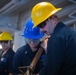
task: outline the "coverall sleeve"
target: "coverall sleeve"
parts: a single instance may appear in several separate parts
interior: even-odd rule
[[[8,61],[8,69],[9,73],[12,73],[13,71],[13,64],[12,66],[13,63],[14,53],[13,53],[9,56]]]
[[[19,51],[17,51],[14,56],[13,63],[13,69],[14,75],[18,75],[18,73],[20,73],[18,68],[20,67],[22,62],[21,61],[21,56]]]
[[[46,58],[47,58],[46,60],[46,64],[43,70],[42,68],[42,71],[40,71],[39,75],[59,75],[59,73],[61,70],[63,66],[64,62],[62,61],[64,61],[65,49],[66,45],[65,47],[65,41],[63,36],[62,36],[56,35],[58,36],[53,36],[49,39],[47,49],[47,53]]]

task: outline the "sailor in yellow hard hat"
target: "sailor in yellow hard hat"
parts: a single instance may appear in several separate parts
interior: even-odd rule
[[[51,36],[48,41],[47,48],[46,60],[45,64],[46,63],[44,68],[39,72],[39,75],[76,75],[76,32],[74,31],[59,20],[59,18],[56,14],[56,12],[60,12],[58,11],[62,9],[61,8],[57,8],[54,6],[49,2],[41,2],[37,4],[32,8],[32,11],[31,16],[33,23],[34,21],[34,26],[32,27],[34,27],[38,26],[42,32],[48,35],[51,34]]]
[[[13,62],[12,64],[13,60],[13,58],[15,53],[12,49],[11,47],[12,35],[8,32],[5,31],[1,33],[0,36],[0,43],[2,47],[2,52],[0,56],[0,75],[12,75],[13,74],[12,71],[13,73],[12,66]]]

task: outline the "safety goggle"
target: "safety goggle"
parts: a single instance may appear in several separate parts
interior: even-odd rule
[[[27,42],[30,43],[32,42],[35,43],[39,42],[39,39],[26,39]]]
[[[45,21],[39,24],[38,27],[40,28],[44,28],[46,24],[47,19],[46,21],[45,19]]]
[[[8,41],[0,41],[0,43],[8,43]]]

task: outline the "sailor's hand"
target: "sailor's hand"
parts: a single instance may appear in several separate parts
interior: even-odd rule
[[[50,34],[49,36],[46,36],[43,41],[42,40],[41,46],[45,51],[46,53],[47,47],[48,39],[50,38]]]
[[[47,39],[41,43],[41,47],[46,51],[47,47],[47,42],[48,40]]]

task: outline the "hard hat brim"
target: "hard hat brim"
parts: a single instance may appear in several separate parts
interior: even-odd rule
[[[43,33],[40,33],[40,34],[36,36],[28,34],[22,35],[26,38],[33,39],[39,39],[43,37]]]

